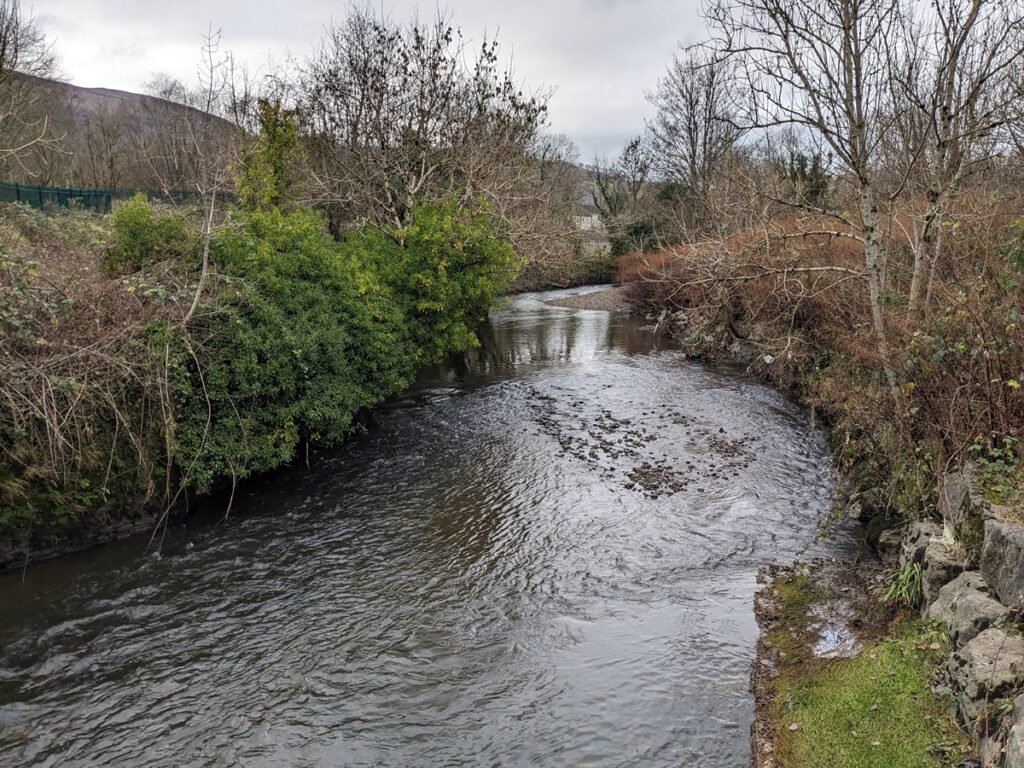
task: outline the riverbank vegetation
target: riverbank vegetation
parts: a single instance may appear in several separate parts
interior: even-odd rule
[[[1024,238],[1024,10],[1008,0],[911,4],[890,0],[718,0],[705,6],[710,37],[678,55],[651,98],[658,112],[646,135],[628,144],[596,190],[626,253],[618,265],[634,306],[672,331],[692,354],[710,358],[732,357],[806,403],[827,423],[843,480],[839,505],[861,518],[870,541],[919,521],[942,520],[940,490],[949,474],[968,466],[975,483],[1000,499],[1019,498],[1024,409]],[[956,762],[926,754],[939,706],[928,691],[929,669],[951,652],[939,641],[936,654],[917,652],[920,635],[895,629],[872,640],[857,658],[806,665],[796,674],[783,670],[761,697],[778,765],[948,765]],[[925,564],[903,560],[877,590],[892,610],[918,610]],[[982,536],[953,529],[946,520],[941,546],[956,572],[979,562]],[[861,711],[875,696],[892,717],[883,721]],[[776,639],[783,650],[802,624],[797,616]]]
[[[757,598],[758,618],[764,632],[760,646],[760,669],[755,672],[754,686],[761,705],[754,731],[755,766],[779,766],[872,768],[885,765],[894,768],[940,768],[959,764],[970,752],[967,737],[958,727],[944,700],[932,690],[933,679],[939,675],[950,650],[946,629],[897,615],[894,619],[865,599],[867,580],[841,571],[833,564],[813,563],[777,570]]]
[[[335,26],[292,84],[297,95],[286,101],[282,78],[268,78],[259,91],[239,78],[215,35],[208,39],[198,88],[168,87],[182,105],[136,144],[158,193],[133,197],[107,215],[0,205],[0,535],[4,560],[46,548],[70,531],[99,523],[98,539],[113,535],[126,518],[151,528],[195,496],[288,463],[307,446],[334,444],[351,432],[358,412],[409,386],[418,368],[476,344],[476,328],[498,296],[507,292],[525,265],[519,252],[565,217],[554,205],[522,208],[523,189],[539,190],[564,163],[557,141],[543,139],[544,98],[524,95],[497,66],[497,47],[489,42],[469,64],[458,31],[444,20],[401,26],[360,10]],[[1,157],[26,169],[44,161],[57,140],[42,125]],[[4,24],[20,24],[24,39],[39,37],[15,1],[4,1]],[[15,106],[23,88],[10,60],[0,65]]]
[[[211,269],[197,308],[186,324],[201,273],[201,237],[186,228],[188,213],[155,209],[140,197],[104,219],[78,213],[50,216],[13,205],[0,209],[0,222],[9,245],[2,262],[6,287],[0,318],[6,338],[0,348],[0,391],[6,404],[0,429],[3,458],[1,525],[6,533],[33,530],[36,537],[79,519],[95,506],[169,503],[186,490],[201,492],[289,462],[305,440],[328,445],[347,435],[359,410],[407,387],[417,367],[475,344],[475,325],[516,274],[517,260],[509,244],[497,238],[487,213],[458,211],[452,204],[418,207],[407,226],[386,232],[370,226],[334,240],[320,214],[307,209],[233,212],[209,242]]]
[[[243,153],[254,135],[278,143],[293,131],[297,142],[288,156],[279,158],[275,176],[292,196],[322,213],[333,236],[362,223],[399,227],[418,204],[447,199],[464,206],[485,200],[501,236],[513,244],[523,263],[516,287],[527,290],[612,278],[613,262],[587,249],[576,221],[587,175],[577,164],[577,148],[570,138],[547,131],[549,90],[528,90],[503,63],[498,41],[487,36],[472,43],[446,14],[403,22],[355,3],[327,25],[323,37],[306,52],[251,73],[233,57],[218,31],[207,36],[195,84],[157,73],[146,86],[146,94],[117,94],[117,98],[60,83],[59,59],[19,0],[2,0],[0,17],[24,42],[4,49],[7,62],[0,61],[0,114],[0,182],[107,190],[141,189],[160,201],[191,202],[213,188],[246,202],[254,195],[277,194],[267,189],[239,190],[218,159]],[[267,108],[287,113],[289,120],[274,127],[262,119]]]

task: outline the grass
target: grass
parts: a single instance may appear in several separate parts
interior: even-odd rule
[[[778,654],[780,665],[785,666],[801,663],[817,636],[809,627],[808,613],[817,596],[810,576],[798,574],[787,574],[778,578],[773,586],[782,615],[778,628],[768,633],[768,640]]]
[[[915,609],[920,605],[923,595],[922,568],[920,563],[915,562],[892,571],[888,576],[881,593],[882,599],[887,603],[908,609]]]
[[[787,670],[774,681],[773,719],[777,725],[775,752],[781,768],[940,768],[955,764],[969,753],[966,738],[951,715],[946,703],[931,691],[930,678],[947,657],[948,647],[944,633],[924,623],[906,623],[894,637],[869,645],[857,658],[814,662]]]

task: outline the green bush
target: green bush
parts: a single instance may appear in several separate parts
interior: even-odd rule
[[[135,272],[164,260],[187,257],[195,252],[195,238],[190,234],[185,217],[173,212],[157,212],[144,195],[139,194],[122,205],[113,215],[112,241],[107,249],[104,262],[107,270],[113,274],[121,275]]]
[[[476,329],[498,296],[507,290],[518,273],[520,262],[511,245],[497,237],[492,219],[485,211],[474,213],[461,212],[454,203],[421,206],[415,210],[408,225],[390,234],[369,228],[349,234],[344,242],[360,262],[373,270],[392,290],[409,325],[419,364],[433,362],[450,353],[478,345]]]
[[[258,104],[259,133],[252,139],[246,156],[241,164],[237,187],[240,205],[245,210],[267,209],[284,206],[290,201],[292,188],[296,182],[295,173],[295,159],[299,143],[299,130],[295,118],[277,103],[261,99]]]
[[[122,509],[183,484],[199,491],[275,468],[292,460],[303,440],[329,445],[347,436],[359,411],[409,386],[420,364],[476,344],[476,325],[514,277],[518,261],[485,214],[463,215],[451,204],[418,209],[407,227],[391,233],[368,227],[335,240],[320,214],[305,208],[284,213],[275,205],[230,214],[210,242],[211,269],[196,312],[183,321],[195,291],[197,251],[185,219],[175,212],[160,212],[139,196],[102,221],[111,227],[101,247],[81,242],[75,259],[102,261],[108,270],[123,274],[159,264],[160,269],[112,284],[106,277],[74,284],[84,298],[78,322],[62,323],[65,307],[41,288],[32,263],[1,259],[0,323],[13,341],[3,349],[40,358],[54,350],[66,364],[43,389],[64,392],[58,404],[76,415],[78,432],[90,438],[57,465],[48,452],[45,429],[32,442],[16,431],[37,422],[11,419],[0,425],[0,531],[54,530],[75,525],[104,503]],[[86,355],[67,356],[62,345],[97,345],[96,335],[115,364],[105,380],[85,365]],[[64,232],[40,232],[41,243],[63,238],[55,247],[72,252]],[[4,368],[22,385],[30,384],[17,360]],[[18,248],[35,248],[27,239]]]
[[[237,214],[235,227],[217,233],[211,244],[211,258],[222,278],[185,337],[166,325],[160,329],[164,344],[173,348],[172,379],[175,418],[174,453],[187,483],[203,489],[223,479],[239,479],[289,462],[305,437],[319,444],[335,443],[347,434],[358,411],[408,387],[419,364],[476,344],[476,325],[514,276],[516,259],[509,244],[497,239],[486,216],[460,218],[452,206],[437,206],[415,212],[412,224],[393,236],[372,227],[350,234],[340,243],[331,238],[320,215],[305,209],[286,214],[276,210]]]
[[[189,484],[204,487],[221,478],[241,478],[290,461],[302,437],[321,443],[336,442],[349,431],[356,411],[404,388],[412,380],[414,355],[405,322],[388,290],[328,235],[322,219],[310,210],[286,214],[276,211],[240,215],[237,227],[217,233],[211,245],[211,256],[219,271],[229,276],[211,297],[211,307],[198,318],[188,338],[168,338],[176,350],[173,374],[176,458]]]

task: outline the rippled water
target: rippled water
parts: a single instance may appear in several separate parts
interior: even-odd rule
[[[726,371],[693,364],[623,316],[550,307],[526,295],[490,320],[483,347],[458,365],[427,373],[413,394],[378,411],[367,431],[342,448],[249,486],[226,522],[199,522],[170,533],[160,558],[145,553],[145,539],[130,540],[35,568],[0,578],[0,761],[1,765],[401,766],[746,766],[752,703],[746,689],[756,630],[751,607],[758,564],[791,559],[813,540],[828,503],[831,476],[823,436],[808,425],[806,414],[770,389]]]

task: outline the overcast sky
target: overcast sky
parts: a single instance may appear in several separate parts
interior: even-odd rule
[[[703,35],[697,0],[452,0],[442,5],[468,38],[479,41],[484,32],[497,33],[505,57],[511,57],[516,75],[531,88],[552,87],[551,131],[570,135],[581,147],[581,159],[588,162],[597,153],[613,155],[626,139],[640,131],[651,110],[644,96],[655,84],[679,43],[696,42]],[[43,29],[55,42],[65,76],[77,85],[138,91],[158,71],[193,80],[202,37],[211,23],[223,30],[225,46],[255,69],[264,65],[269,56],[304,55],[314,44],[331,18],[344,18],[348,3],[325,0],[288,0],[271,3],[242,3],[232,0],[37,0],[34,11]],[[380,4],[396,20],[408,19],[418,5],[423,15],[432,15],[438,5],[407,0],[389,0]]]

